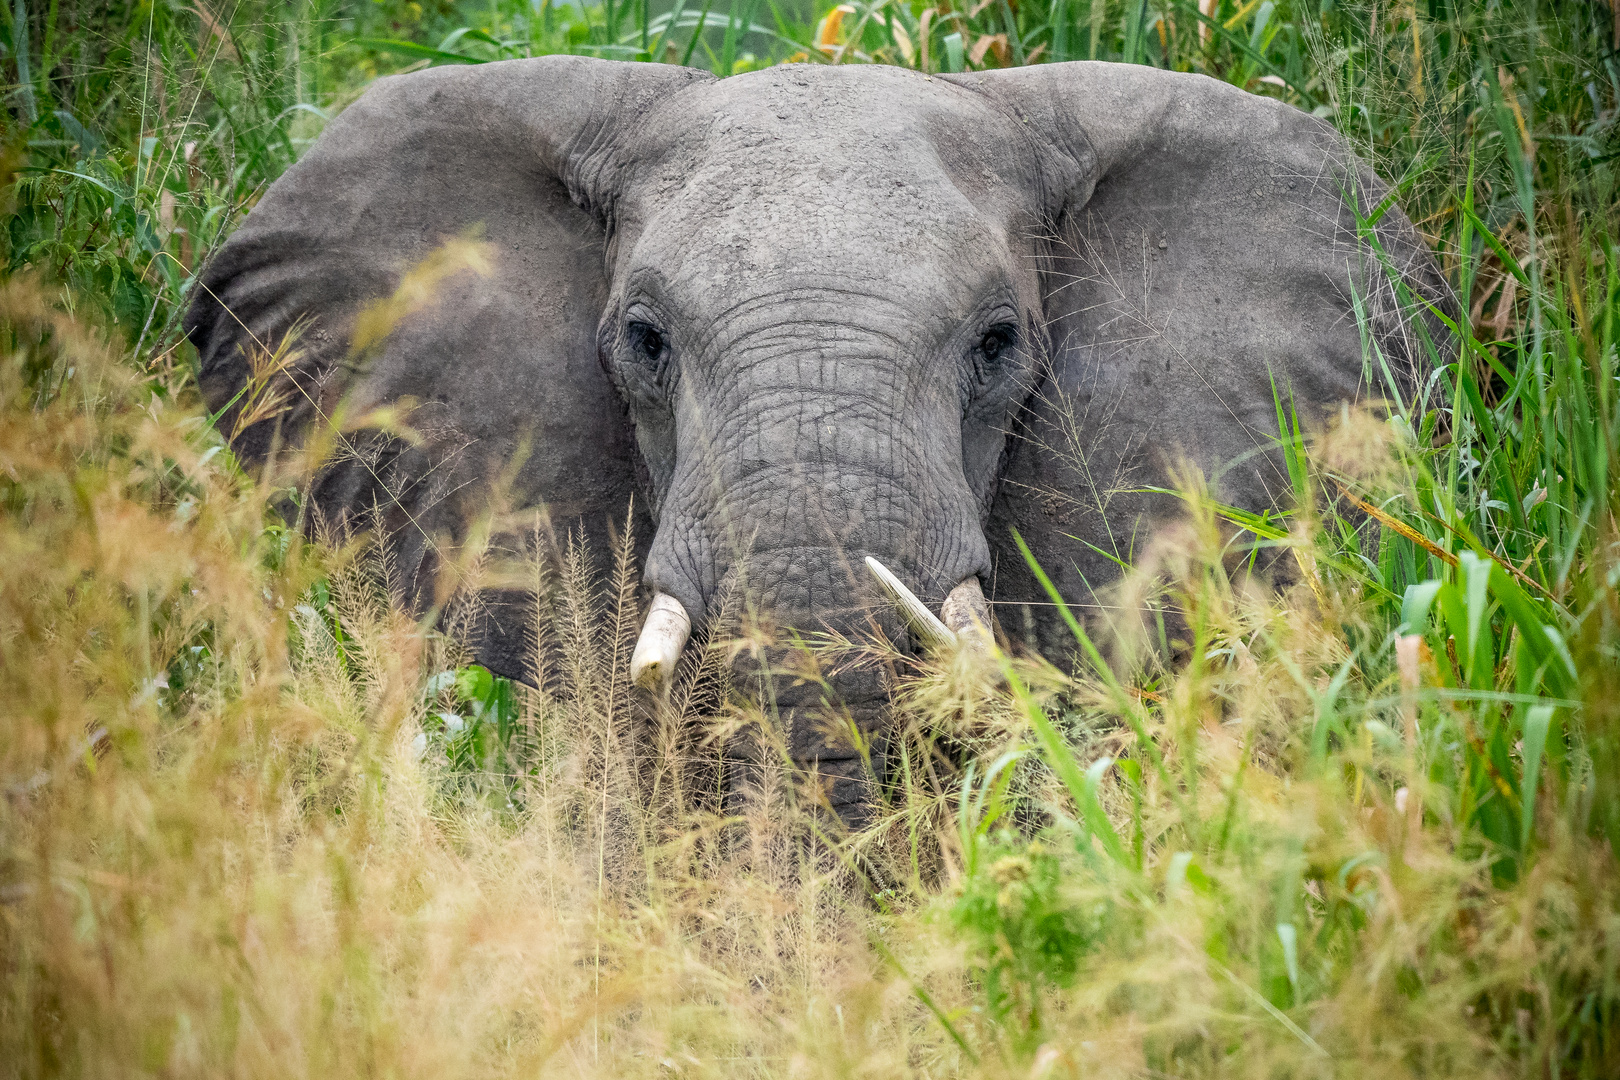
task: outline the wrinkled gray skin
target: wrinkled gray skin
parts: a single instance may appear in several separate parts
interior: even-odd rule
[[[1275,432],[1272,377],[1309,413],[1389,391],[1363,371],[1358,299],[1399,383],[1418,385],[1423,327],[1397,318],[1393,276],[1445,307],[1450,302],[1432,262],[1397,208],[1377,228],[1392,276],[1356,240],[1354,207],[1369,211],[1387,190],[1321,121],[1205,77],[1091,62],[934,78],[893,67],[784,66],[725,80],[675,67],[557,57],[420,72],[379,81],[278,181],[208,268],[188,320],[210,406],[226,405],[248,377],[244,347],[277,341],[298,316],[313,316],[289,414],[251,428],[238,442],[250,461],[304,432],[346,394],[353,410],[411,398],[426,444],[373,438],[368,459],[329,466],[313,488],[315,506],[337,522],[379,505],[404,578],[426,588],[437,544],[460,540],[519,447],[529,447],[510,494],[519,506],[545,506],[557,531],[581,525],[600,541],[635,494],[649,587],[675,596],[700,626],[728,575],[742,568],[752,602],[776,625],[857,632],[876,622],[905,641],[860,564],[875,554],[935,609],[956,583],[977,574],[1010,632],[1053,650],[1060,642],[1009,534],[1016,526],[1068,595],[1082,599],[1118,572],[1096,548],[1126,556],[1173,504],[1113,489],[1161,482],[1181,454],[1220,475],[1224,499],[1258,510],[1287,495],[1278,459],[1259,450]],[[444,241],[477,226],[491,246],[492,273],[456,275],[360,366],[346,361],[354,314]],[[820,770],[836,812],[858,824],[871,801],[856,750],[815,721],[823,691],[780,678],[771,690],[797,759]],[[524,604],[503,593],[479,631],[478,654],[497,673],[529,675]],[[879,736],[887,691],[878,670],[844,673],[833,687],[863,731]]]

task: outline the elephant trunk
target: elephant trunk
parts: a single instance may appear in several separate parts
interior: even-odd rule
[[[887,673],[875,662],[842,658],[824,682],[794,662],[790,636],[842,635],[858,642],[877,630],[905,649],[913,640],[864,561],[880,559],[936,610],[958,582],[988,572],[989,554],[980,522],[980,499],[969,489],[963,470],[960,391],[955,382],[921,385],[895,377],[913,312],[872,303],[852,305],[848,291],[796,297],[799,319],[787,324],[772,306],[744,305],[735,317],[712,326],[709,363],[693,360],[674,402],[675,455],[658,507],[658,528],[649,554],[646,579],[661,597],[642,639],[636,673],[651,682],[668,669],[686,629],[675,611],[702,622],[722,588],[737,588],[744,610],[775,631],[775,644],[748,652],[738,662],[735,684],[759,702],[797,765],[821,776],[829,803],[849,825],[864,821],[872,808],[872,778],[882,776],[882,728],[888,705]]]
[[[797,648],[777,641],[742,653],[732,667],[734,684],[760,705],[774,733],[766,738],[751,732],[733,740],[730,747],[735,793],[769,788],[768,774],[781,772],[785,754],[799,774],[814,779],[813,800],[851,830],[869,825],[878,805],[876,785],[885,774],[887,741],[884,723],[890,703],[886,667],[870,659],[844,660],[825,678],[807,671]],[[962,646],[983,648],[989,641],[990,616],[977,575],[970,575],[947,594],[937,615],[875,557],[861,560],[882,570],[878,578],[898,604],[851,602],[853,597],[873,596],[858,579],[824,593],[794,589],[790,600],[781,589],[764,589],[770,619],[781,626],[836,634],[856,642],[875,630],[893,642],[926,650]],[[690,620],[680,601],[662,591],[655,596],[635,649],[631,678],[646,690],[660,691],[671,676],[690,632]],[[799,556],[811,562],[848,565],[847,553],[831,551]]]
[[[733,682],[759,704],[767,726],[762,732],[744,732],[735,739],[731,755],[736,771],[732,789],[740,795],[751,789],[762,793],[776,786],[770,779],[790,762],[802,792],[849,828],[858,829],[869,824],[878,805],[877,786],[885,774],[889,684],[885,668],[875,662],[840,662],[831,674],[811,675],[791,646],[771,645],[744,652],[733,665]],[[865,628],[847,627],[850,633]]]
[[[850,828],[867,824],[875,806],[874,782],[883,775],[885,752],[883,722],[888,706],[888,681],[883,667],[869,660],[841,661],[825,680],[807,671],[799,646],[786,643],[789,631],[836,634],[857,642],[876,631],[904,648],[908,642],[903,619],[887,606],[866,603],[870,594],[852,574],[844,552],[795,550],[796,564],[844,568],[822,576],[825,585],[763,586],[753,591],[763,617],[781,630],[770,642],[742,653],[733,665],[733,684],[758,703],[773,733],[749,733],[734,739],[729,749],[738,789],[768,787],[766,773],[781,773],[785,753],[800,773],[813,773],[820,790],[814,799]],[[655,694],[668,686],[692,627],[685,606],[671,594],[656,593],[634,650],[630,673],[634,683]]]
[[[798,771],[813,773],[815,801],[852,830],[870,825],[878,808],[877,785],[886,774],[889,674],[885,665],[869,659],[844,660],[826,677],[810,677],[795,668],[792,649],[778,646],[743,655],[734,667],[738,685],[747,688],[780,726],[782,741]],[[954,647],[985,648],[991,639],[989,610],[976,575],[969,576],[948,593],[933,624],[944,630],[945,639],[919,633],[899,606],[821,607],[814,616],[825,629],[855,641],[875,628],[894,642],[927,650]],[[914,605],[929,609],[897,579],[896,583]],[[762,759],[757,766],[769,770],[774,762]],[[866,564],[879,561],[866,555]]]

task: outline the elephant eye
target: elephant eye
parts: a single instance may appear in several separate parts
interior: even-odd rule
[[[1013,343],[1016,328],[1008,325],[1001,325],[992,328],[984,334],[979,344],[980,353],[986,363],[994,363]]]
[[[664,350],[665,346],[664,338],[659,330],[647,323],[633,322],[628,325],[629,340],[632,350],[651,361],[657,360]]]

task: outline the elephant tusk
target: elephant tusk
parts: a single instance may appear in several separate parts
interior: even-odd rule
[[[958,636],[917,598],[891,571],[875,558],[866,556],[866,564],[890,598],[920,645],[926,649],[933,649],[956,642]]]
[[[634,684],[657,692],[669,683],[691,631],[690,618],[681,603],[673,597],[660,592],[654,598],[635,648],[630,665],[630,677]]]
[[[941,612],[943,622],[961,641],[982,647],[988,645],[993,639],[990,610],[977,576],[970,576],[958,584],[946,598],[942,605]]]

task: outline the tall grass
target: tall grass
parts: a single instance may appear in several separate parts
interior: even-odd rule
[[[1620,552],[1616,513],[1616,24],[1602,4],[1115,2],[865,5],[794,12],[772,4],[378,4],[92,5],[18,2],[7,19],[6,278],[0,285],[0,717],[0,1061],[8,1074],[1165,1075],[1614,1075],[1619,1072]],[[1216,503],[1196,473],[1182,478],[1186,522],[1154,539],[1119,588],[1118,609],[1176,612],[1178,620],[1074,626],[1078,664],[955,655],[911,670],[897,698],[895,770],[877,825],[827,848],[764,715],[729,695],[726,657],[753,633],[729,610],[659,706],[629,692],[636,571],[622,536],[602,577],[578,540],[535,544],[538,692],[493,679],[458,652],[455,612],[438,630],[402,615],[376,548],[306,542],[269,509],[297,473],[244,474],[200,410],[177,322],[193,272],[264,188],[373,75],[411,65],[562,51],[691,61],[725,73],[780,59],[900,63],[938,71],[1075,57],[1201,70],[1326,116],[1390,177],[1463,301],[1460,355],[1412,400],[1301,432],[1279,390],[1278,433],[1295,487],[1293,506],[1260,519]],[[1260,548],[1279,549],[1297,582],[1279,594],[1233,572]],[[724,799],[727,749],[747,742],[757,763],[744,799]],[[853,646],[829,643],[804,660],[806,678]]]

